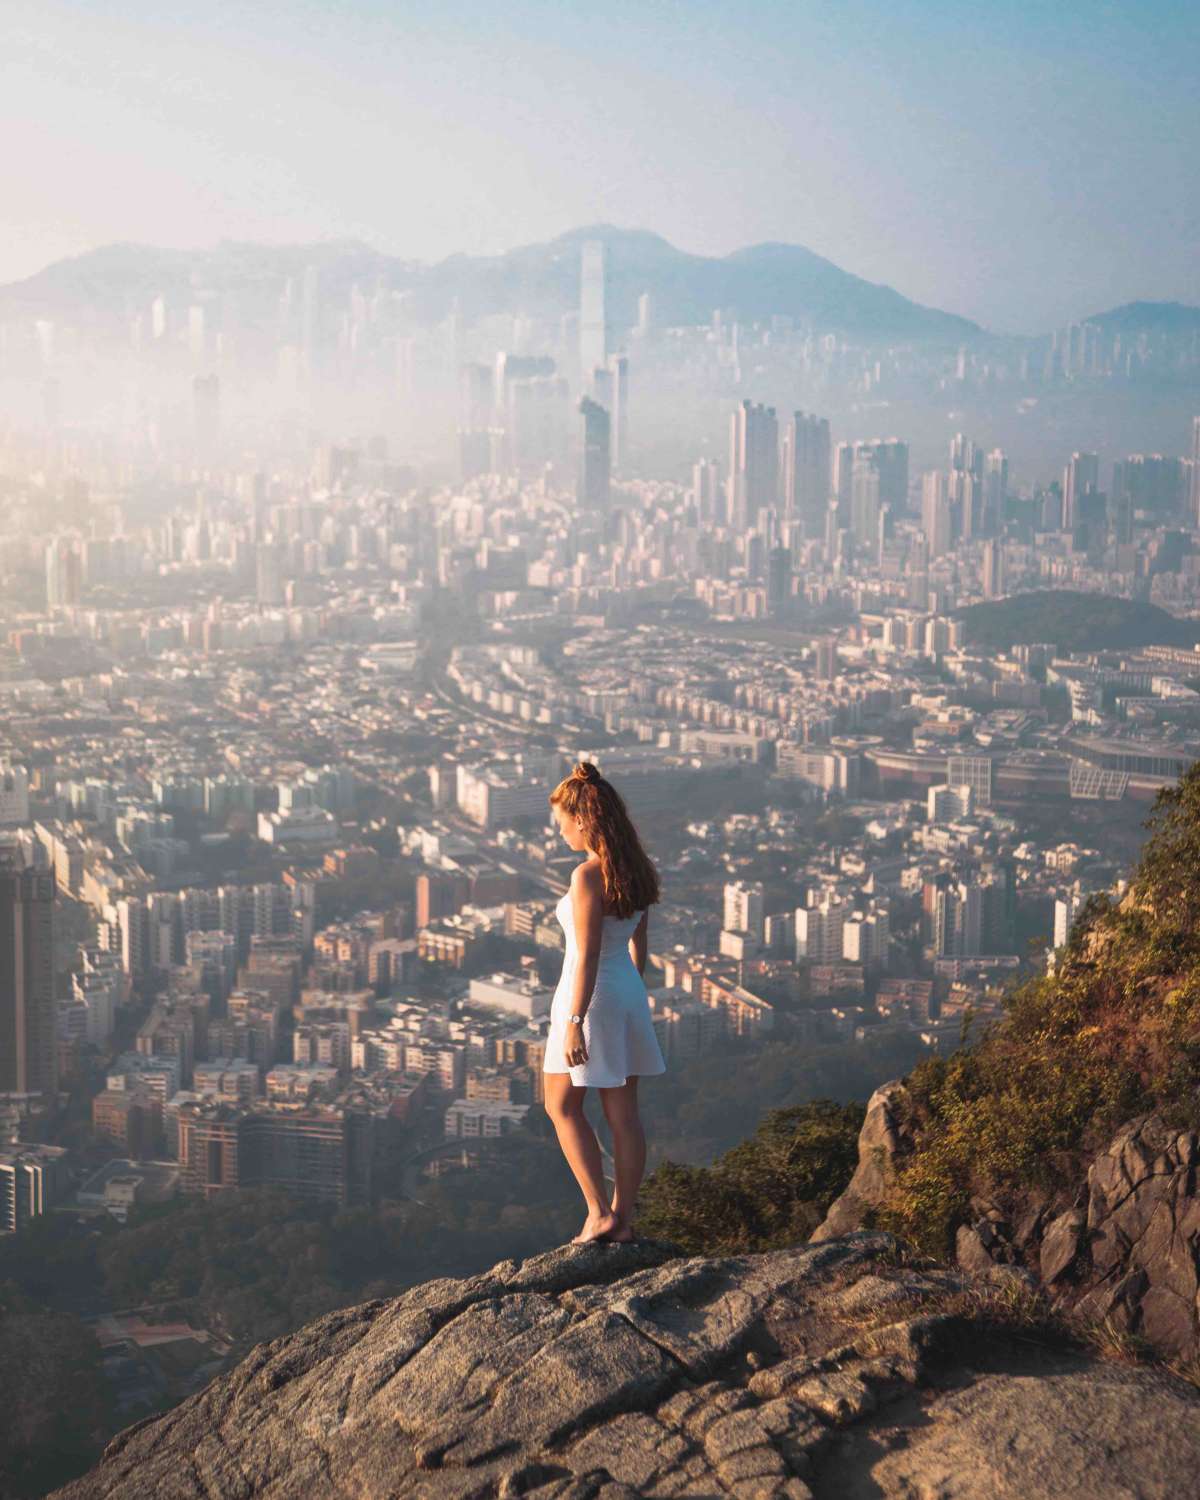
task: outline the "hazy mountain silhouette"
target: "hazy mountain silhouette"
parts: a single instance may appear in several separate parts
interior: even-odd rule
[[[640,294],[650,292],[656,321],[663,325],[704,323],[716,308],[750,322],[784,314],[813,329],[875,339],[961,341],[983,332],[970,320],[914,303],[892,289],[856,277],[801,246],[763,243],[717,259],[685,253],[651,232],[592,225],[492,257],[457,255],[427,266],[387,255],[352,240],[286,247],[226,242],[209,249],[185,251],[117,243],[49,266],[26,280],[0,287],[0,317],[21,314],[85,323],[142,310],[160,293],[172,301],[230,296],[278,296],[280,280],[317,266],[324,295],[334,296],[356,283],[366,295],[380,288],[402,293],[418,322],[439,321],[457,305],[466,320],[503,312],[555,318],[578,308],[580,243],[590,238],[603,241],[608,252],[608,319],[617,328],[634,323]]]
[[[1200,331],[1200,307],[1174,302],[1135,301],[1089,317],[1085,321],[1100,325],[1109,333],[1143,332],[1173,334],[1177,335]]]

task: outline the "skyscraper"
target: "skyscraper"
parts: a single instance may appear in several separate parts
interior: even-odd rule
[[[75,606],[80,602],[82,591],[82,557],[76,542],[69,537],[58,537],[47,544],[45,555],[47,605],[50,608]]]
[[[983,489],[983,529],[986,535],[994,535],[1003,529],[1007,499],[1008,461],[1003,451],[997,448],[988,453],[984,462]]]
[[[577,494],[579,506],[593,510],[606,510],[609,504],[611,471],[611,426],[609,414],[602,406],[585,396],[579,403],[579,411],[583,419],[583,438]]]
[[[839,509],[839,525],[849,527],[854,466],[864,459],[872,462],[879,473],[879,505],[889,507],[894,518],[906,513],[909,475],[909,451],[907,443],[891,438],[838,444],[835,455],[833,486]]]
[[[856,545],[866,547],[874,547],[878,540],[881,509],[881,478],[878,465],[873,455],[862,454],[853,463],[851,479],[850,530]]]
[[[930,471],[922,477],[922,526],[926,539],[929,557],[935,558],[943,555],[950,550],[952,538],[950,509],[946,474],[940,471]]]
[[[256,549],[256,599],[258,604],[265,606],[276,606],[284,603],[284,565],[283,550],[279,542],[260,542]]]
[[[789,420],[784,437],[784,472],[783,503],[785,517],[801,521],[806,537],[818,536],[823,526],[830,488],[831,446],[828,420],[796,411]]]
[[[982,479],[984,471],[984,456],[981,450],[973,440],[968,439],[961,433],[956,433],[950,444],[950,471],[970,473],[978,479]]]
[[[605,366],[607,358],[605,275],[605,249],[600,241],[584,241],[581,250],[580,316],[579,332],[580,344],[580,366],[583,379],[587,382],[592,371]]]
[[[1099,486],[1098,454],[1092,452],[1074,452],[1064,470],[1063,486],[1062,531],[1074,530],[1082,518],[1081,509],[1085,497],[1098,492]]]
[[[982,585],[984,597],[988,599],[996,599],[1001,597],[1004,592],[1002,543],[993,537],[984,543],[982,566]]]
[[[755,524],[759,510],[775,506],[778,501],[778,461],[779,453],[778,426],[775,409],[744,400],[732,415],[730,434],[729,493],[730,526],[743,531]]]
[[[610,378],[612,429],[612,464],[619,470],[623,469],[628,459],[629,360],[625,354],[616,354],[609,359],[608,366]]]
[[[541,424],[534,413],[540,405],[542,418],[550,422],[549,407],[557,402],[561,406],[557,419],[559,436],[555,446],[555,461],[561,461],[562,437],[566,434],[570,399],[565,393],[565,380],[555,382],[556,366],[554,359],[547,356],[531,356],[501,352],[496,357],[494,368],[494,430],[503,432],[503,438],[495,445],[503,449],[503,466],[510,471],[526,465],[538,466],[549,460],[540,456],[546,445],[537,439],[530,443],[531,420],[535,431]]]
[[[55,1094],[57,1083],[57,1054],[53,938],[54,876],[48,871],[18,865],[12,857],[0,864],[0,1092]]]
[[[1189,507],[1192,525],[1200,525],[1200,415],[1193,417],[1192,428],[1190,490],[1190,502]]]
[[[707,459],[700,459],[693,465],[692,502],[696,509],[697,517],[700,523],[724,523],[724,505],[717,462]]]

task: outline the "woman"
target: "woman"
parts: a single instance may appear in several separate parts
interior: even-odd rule
[[[545,1102],[561,1147],[585,1198],[588,1216],[574,1243],[632,1241],[632,1220],[647,1153],[637,1103],[638,1077],[665,1072],[642,977],[647,960],[647,909],[659,899],[659,880],[617,791],[590,763],[580,763],[553,791],[549,800],[560,831],[570,849],[586,853],[555,910],[566,935],[563,971],[552,1004],[544,1068]],[[614,1193],[608,1196],[597,1137],[583,1110],[587,1087],[597,1087],[613,1141]]]

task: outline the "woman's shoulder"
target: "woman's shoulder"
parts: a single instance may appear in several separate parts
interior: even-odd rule
[[[570,886],[572,891],[578,891],[587,895],[599,895],[602,899],[604,892],[603,873],[600,861],[594,858],[590,858],[579,863],[572,872]]]

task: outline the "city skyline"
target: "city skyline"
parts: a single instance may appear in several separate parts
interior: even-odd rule
[[[752,242],[796,242],[861,276],[1006,332],[1031,332],[1133,300],[1200,301],[1193,246],[1200,205],[1192,162],[1198,141],[1189,85],[1200,36],[1186,7],[1118,5],[1089,16],[1013,3],[970,18],[926,2],[900,18],[869,2],[828,15],[813,7],[702,5],[647,13],[620,4],[603,15],[526,4],[498,18],[463,3],[442,8],[435,22],[369,4],[261,6],[252,20],[223,5],[173,14],[169,30],[141,0],[105,10],[66,0],[42,7],[15,29],[5,116],[43,127],[13,174],[0,279],[7,282],[98,244],[131,239],[180,246],[222,239],[310,241],[357,238],[426,262],[455,253],[488,254],[590,222],[645,224],[695,253],[721,255]]]

